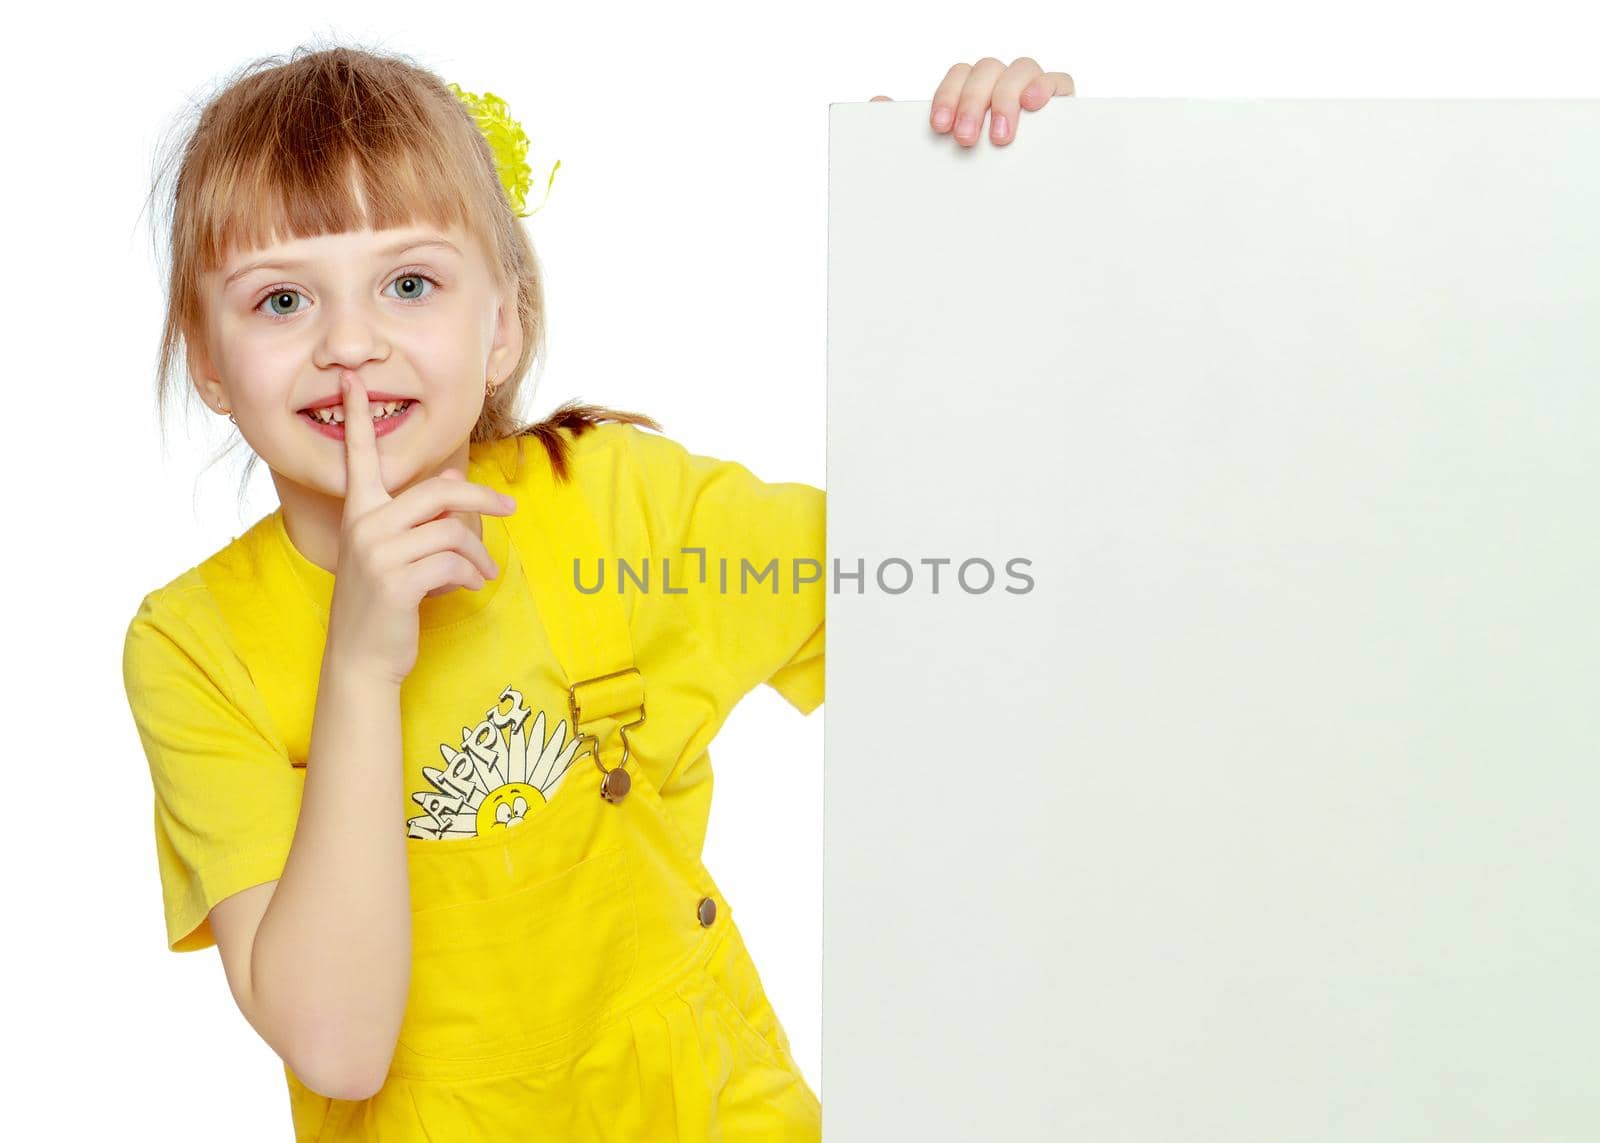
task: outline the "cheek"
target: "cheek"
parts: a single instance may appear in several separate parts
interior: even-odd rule
[[[432,352],[408,349],[403,354],[415,369],[413,376],[420,380],[418,391],[424,403],[435,413],[452,417],[476,417],[486,397],[487,370],[484,353],[473,353],[473,348],[466,339],[457,338],[447,349],[436,349]]]
[[[451,391],[436,398],[436,406],[449,420],[470,426],[475,423],[481,414],[484,403],[484,395],[480,389],[475,391],[468,385],[453,386]]]
[[[305,372],[271,351],[253,352],[248,344],[236,344],[230,347],[221,364],[221,374],[232,396],[234,405],[260,415],[271,415],[286,411],[293,412],[294,380]]]
[[[465,374],[481,366],[473,363],[483,361],[473,330],[455,321],[441,322],[424,329],[408,330],[405,340],[396,339],[391,348],[413,362],[431,384],[443,384],[450,380],[458,381]]]
[[[262,329],[249,323],[235,320],[222,324],[216,343],[219,360],[235,379],[247,379],[254,384],[274,375],[281,375],[286,361],[305,356],[303,349],[296,353],[288,338],[268,336]]]

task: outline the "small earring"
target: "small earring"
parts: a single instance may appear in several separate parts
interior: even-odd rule
[[[491,373],[487,379],[486,383],[485,394],[491,398],[499,383]]]

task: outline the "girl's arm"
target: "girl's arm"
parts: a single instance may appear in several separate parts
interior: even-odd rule
[[[345,662],[331,642],[323,659],[301,807],[293,842],[281,878],[227,897],[211,910],[212,927],[235,1000],[250,1024],[311,1090],[338,1099],[365,1099],[382,1087],[396,1044],[410,983],[411,943],[409,876],[404,831],[395,828],[393,808],[401,801],[400,686],[391,677]]]
[[[420,599],[460,587],[478,588],[499,572],[480,537],[460,518],[467,513],[510,514],[515,500],[450,468],[391,497],[383,485],[364,383],[347,369],[340,374],[346,429],[346,483],[337,566],[301,803],[291,846],[275,886],[225,909],[218,940],[236,999],[248,1020],[309,1088],[334,1098],[365,1099],[383,1086],[395,1049],[409,991],[412,944],[407,836],[395,823],[394,807],[402,803],[400,687],[417,662]]]

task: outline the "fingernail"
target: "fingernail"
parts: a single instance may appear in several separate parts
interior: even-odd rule
[[[500,499],[507,508],[513,508],[516,506],[516,502],[514,498],[507,494],[500,494]]]
[[[991,116],[992,122],[992,131],[994,138],[1006,138],[1008,127],[1006,116],[996,114]]]
[[[935,127],[941,130],[947,127],[951,120],[951,110],[947,107],[938,107],[933,114],[933,123]]]
[[[976,124],[971,116],[963,116],[958,119],[955,134],[962,136],[973,134],[976,130]]]

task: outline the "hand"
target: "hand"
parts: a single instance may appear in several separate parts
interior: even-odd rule
[[[992,143],[1002,146],[1014,138],[1021,110],[1038,111],[1053,97],[1076,94],[1072,77],[1064,72],[1046,72],[1030,57],[1018,57],[1008,68],[994,57],[985,57],[972,66],[961,62],[953,65],[934,94],[929,123],[941,135],[954,129],[955,140],[963,146],[973,146],[979,138],[986,113],[990,113]],[[877,95],[871,101],[891,101],[888,96]]]
[[[415,666],[418,648],[420,600],[461,586],[476,590],[499,573],[481,538],[466,525],[464,513],[512,514],[515,502],[487,486],[469,482],[454,468],[418,482],[391,498],[382,482],[374,430],[364,384],[347,369],[340,376],[349,383],[343,394],[346,480],[338,556],[327,644],[339,657],[399,684]]]

